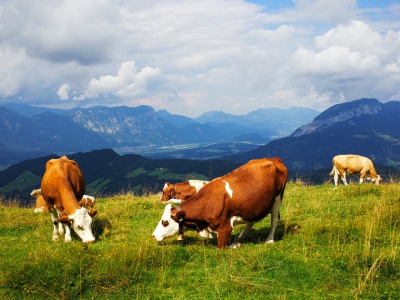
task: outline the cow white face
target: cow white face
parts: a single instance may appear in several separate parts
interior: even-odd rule
[[[92,232],[92,218],[89,214],[87,209],[83,207],[81,208],[76,210],[74,214],[69,216],[69,218],[71,221],[71,225],[72,229],[76,232],[83,242],[88,243],[92,243],[96,240],[95,239]]]
[[[153,239],[154,237],[157,241],[161,241],[165,238],[170,237],[176,235],[179,231],[179,226],[178,222],[177,222],[171,218],[171,213],[172,205],[168,203],[165,207],[165,209],[161,219],[153,233]]]

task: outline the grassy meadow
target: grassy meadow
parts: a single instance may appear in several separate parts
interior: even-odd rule
[[[21,208],[12,201],[3,199],[0,205],[0,299],[276,299],[400,299],[400,183],[394,183],[378,186],[370,184],[341,186],[335,187],[331,184],[308,186],[298,182],[292,182],[287,185],[275,244],[269,245],[263,244],[270,228],[270,217],[256,224],[241,248],[233,250],[217,250],[216,240],[205,240],[193,232],[185,232],[185,242],[179,242],[174,238],[170,238],[161,243],[154,241],[151,235],[161,216],[164,206],[158,202],[158,196],[138,197],[128,193],[122,193],[111,198],[98,198],[96,208],[100,211],[94,219],[95,244],[85,245],[75,235],[73,242],[51,241],[52,225],[48,214],[34,214],[32,208]],[[240,233],[243,225],[234,228],[232,239]]]

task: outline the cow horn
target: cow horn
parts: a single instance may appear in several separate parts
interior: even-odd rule
[[[89,210],[88,212],[89,214],[92,218],[97,214],[98,210],[92,209],[94,210]]]

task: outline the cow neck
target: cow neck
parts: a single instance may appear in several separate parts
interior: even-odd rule
[[[71,191],[67,192],[62,193],[63,197],[61,197],[62,205],[67,214],[70,215],[74,214],[76,210],[81,208],[73,192]]]
[[[171,198],[175,198],[176,197],[176,193],[175,184],[173,184],[171,190]]]

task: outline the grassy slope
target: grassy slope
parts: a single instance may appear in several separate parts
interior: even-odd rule
[[[76,237],[72,243],[52,242],[50,216],[41,214],[34,214],[31,209],[0,205],[0,299],[212,299],[395,299],[400,297],[400,265],[399,256],[400,234],[400,184],[390,184],[379,186],[369,184],[344,186],[333,189],[333,185],[307,186],[289,183],[281,212],[282,219],[277,234],[277,242],[273,245],[261,244],[267,237],[270,224],[264,220],[256,225],[241,249],[232,250],[218,250],[214,240],[203,240],[193,232],[186,232],[186,241],[182,244],[173,238],[161,243],[156,242],[150,237],[164,209],[156,197],[136,197],[128,194],[99,199],[96,205],[100,212],[94,221],[94,230],[97,237],[96,243],[86,247]],[[239,233],[242,227],[234,228],[233,237]]]

